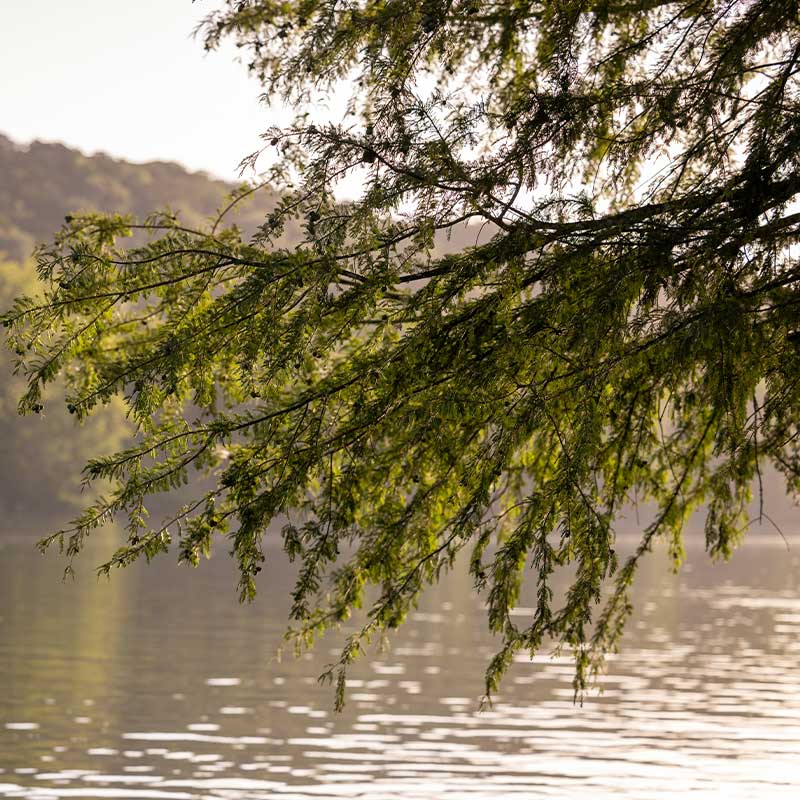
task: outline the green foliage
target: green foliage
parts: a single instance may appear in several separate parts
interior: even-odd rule
[[[38,256],[44,299],[19,298],[7,316],[11,346],[22,350],[29,381],[22,408],[35,410],[48,383],[65,370],[71,403],[81,419],[110,398],[123,395],[140,435],[128,450],[89,463],[88,477],[116,480],[118,488],[55,537],[75,553],[90,530],[118,513],[129,515],[129,539],[103,570],[162,552],[175,538],[181,558],[194,564],[222,534],[239,564],[241,599],[253,597],[264,558],[261,537],[281,518],[286,552],[300,564],[291,617],[300,647],[346,620],[370,598],[364,617],[328,673],[341,705],[347,666],[369,641],[400,624],[423,590],[467,550],[476,587],[487,597],[488,623],[503,641],[485,676],[489,695],[516,653],[552,644],[574,653],[578,693],[619,640],[638,563],[660,536],[679,565],[685,521],[704,503],[710,555],[727,557],[747,526],[747,504],[763,464],[782,470],[791,492],[800,489],[797,253],[800,140],[800,27],[795,0],[640,2],[359,2],[227,2],[202,28],[209,49],[229,35],[242,45],[269,98],[279,94],[299,108],[296,125],[265,135],[280,159],[267,177],[283,192],[278,206],[250,240],[221,219],[205,227],[180,224],[174,217],[75,216]],[[193,465],[217,476],[216,484],[162,527],[147,528],[144,502],[187,481]],[[623,507],[636,499],[658,509],[633,556],[618,564],[614,531]],[[348,114],[342,121],[312,122],[305,110],[342,84],[352,90]],[[446,255],[434,247],[436,236],[466,223],[486,225],[488,240]],[[535,585],[536,610],[523,627],[510,615],[525,580]],[[364,179],[362,195],[347,203],[336,198],[337,181],[354,173]],[[283,248],[275,237],[292,221],[303,226],[303,242]],[[133,231],[150,237],[132,248],[122,246]],[[563,573],[569,588],[554,591]]]

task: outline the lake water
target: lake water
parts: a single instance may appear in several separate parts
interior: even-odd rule
[[[452,574],[426,600],[387,649],[353,668],[344,714],[332,713],[332,690],[315,681],[337,644],[332,637],[321,642],[312,657],[278,662],[272,658],[283,632],[291,576],[277,551],[255,604],[242,607],[235,601],[233,570],[223,551],[196,570],[178,568],[167,560],[96,582],[90,569],[102,552],[86,554],[75,582],[61,583],[59,558],[35,554],[30,538],[7,538],[0,542],[0,797],[37,799],[78,797],[183,800],[205,798],[306,800],[310,798],[413,799],[576,798],[800,798],[800,537],[790,538],[790,549],[777,536],[756,536],[727,564],[713,565],[692,545],[685,570],[673,577],[659,553],[650,557],[636,592],[637,614],[629,625],[622,653],[611,662],[603,694],[590,696],[582,707],[572,704],[571,663],[543,656],[515,663],[491,711],[478,711],[483,669],[495,643],[485,631],[483,608],[462,571]]]

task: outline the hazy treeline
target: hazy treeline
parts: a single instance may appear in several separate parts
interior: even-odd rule
[[[99,155],[88,157],[63,145],[35,142],[25,148],[0,135],[0,309],[7,309],[15,296],[36,291],[37,279],[31,252],[37,243],[49,241],[68,213],[85,210],[129,212],[141,217],[167,205],[189,224],[200,225],[216,212],[232,186],[201,173],[189,173],[177,164],[161,162],[137,165]],[[0,531],[59,526],[87,500],[81,493],[79,470],[89,457],[112,452],[122,446],[130,432],[120,401],[98,411],[80,428],[54,390],[42,414],[20,418],[15,409],[23,387],[23,377],[11,375],[15,355],[0,345]],[[781,525],[793,527],[795,510],[784,495],[783,481],[768,469],[763,486],[772,515]],[[245,230],[255,231],[275,202],[275,195],[261,199],[259,204],[242,204],[233,220]],[[453,232],[452,239],[439,238],[438,245],[442,250],[457,251],[492,233],[464,227]],[[300,226],[290,228],[286,241],[297,240]],[[625,527],[639,528],[633,516]]]
[[[35,245],[49,240],[62,223],[65,214],[80,211],[93,211],[130,213],[142,217],[168,206],[190,225],[201,224],[216,211],[232,186],[222,181],[212,179],[203,173],[190,173],[175,163],[157,162],[138,165],[116,160],[101,154],[88,157],[61,144],[36,142],[23,147],[0,135],[0,250],[11,260],[19,261],[27,258]],[[263,198],[260,205],[242,204],[234,220],[245,230],[253,230],[263,222],[266,211]]]

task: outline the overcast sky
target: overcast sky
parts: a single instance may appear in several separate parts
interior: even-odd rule
[[[200,41],[191,36],[198,19],[220,4],[213,0],[99,0],[0,0],[0,132],[24,144],[34,139],[63,142],[88,154],[100,151],[133,161],[170,160],[226,178],[235,177],[239,161],[259,146],[258,135],[273,122],[281,122],[258,102],[260,87],[234,59],[237,51],[232,46],[206,55]]]

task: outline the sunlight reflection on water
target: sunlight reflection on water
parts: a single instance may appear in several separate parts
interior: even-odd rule
[[[611,660],[599,693],[574,706],[571,662],[542,655],[517,658],[492,709],[478,713],[482,669],[494,648],[466,575],[455,573],[429,597],[388,650],[357,666],[348,682],[348,706],[342,716],[331,713],[332,691],[315,682],[336,642],[323,642],[314,656],[285,664],[270,659],[280,641],[290,579],[278,559],[256,605],[242,608],[231,600],[233,581],[227,561],[217,558],[190,575],[165,563],[97,583],[86,574],[75,585],[58,583],[55,560],[35,561],[29,546],[15,541],[0,550],[0,771],[0,797],[37,799],[78,797],[185,800],[267,798],[457,799],[627,797],[642,800],[687,794],[694,798],[800,797],[800,712],[798,556],[769,543],[748,545],[730,564],[713,566],[691,551],[691,569],[675,577],[655,555],[642,581],[622,653]],[[521,605],[514,613],[523,618],[532,610]]]

